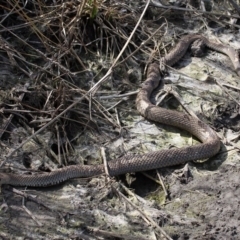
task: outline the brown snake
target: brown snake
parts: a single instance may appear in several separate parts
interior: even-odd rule
[[[216,154],[220,148],[220,141],[215,132],[206,124],[198,119],[187,114],[165,109],[154,105],[150,102],[149,98],[153,90],[158,86],[161,79],[158,64],[152,63],[148,69],[147,78],[137,96],[136,105],[138,110],[146,119],[165,124],[174,126],[187,131],[199,139],[203,143],[179,149],[172,149],[156,151],[140,155],[126,155],[117,159],[108,162],[108,171],[111,177],[129,172],[135,172],[148,170],[180,164],[193,160],[206,159]],[[103,164],[99,165],[74,165],[65,167],[51,172],[34,175],[20,175],[8,173],[0,173],[0,184],[7,184],[21,186],[34,186],[41,187],[54,185],[72,178],[93,176],[105,173],[105,169]],[[189,35],[182,38],[173,50],[162,59],[165,64],[171,66],[177,62],[186,52],[191,43],[199,39],[209,48],[228,55],[232,62],[237,73],[240,77],[240,63],[238,54],[233,48],[211,42],[201,35]]]

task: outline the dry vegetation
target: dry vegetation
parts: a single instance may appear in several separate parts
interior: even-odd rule
[[[18,173],[52,169],[72,164],[91,164],[99,161],[99,148],[105,146],[111,159],[131,150],[138,152],[140,143],[132,143],[125,148],[124,141],[131,142],[130,129],[139,119],[134,106],[134,99],[141,82],[145,67],[153,58],[157,59],[171,48],[174,37],[196,30],[203,32],[211,26],[216,31],[224,31],[231,36],[239,32],[240,7],[238,1],[201,1],[183,1],[178,6],[176,1],[174,6],[156,4],[155,0],[149,5],[145,14],[141,15],[149,1],[82,0],[76,1],[50,0],[20,1],[8,0],[0,1],[0,48],[1,150],[2,154],[0,163],[2,171],[13,171]],[[142,196],[147,195],[147,190],[157,192],[158,196],[151,196],[146,200],[136,195],[119,182],[102,176],[82,185],[59,187],[62,189],[37,190],[36,196],[7,188],[3,192],[1,197],[0,238],[9,239],[15,236],[39,239],[107,239],[178,239],[185,236],[196,239],[201,239],[208,226],[194,235],[189,229],[200,225],[197,214],[190,217],[184,214],[160,210],[160,204],[166,204],[168,196],[159,186],[158,180],[154,189],[147,185]],[[238,108],[238,87],[234,93],[223,90],[217,101],[230,96],[233,112]],[[225,129],[224,120],[213,124],[216,130]],[[121,179],[129,185],[137,179],[136,175]],[[221,232],[216,230],[205,238],[218,236]],[[22,198],[37,205],[26,205],[21,203]],[[234,150],[239,149],[236,141],[231,146]],[[238,133],[239,125],[230,128]],[[230,67],[223,73],[229,76]],[[147,139],[149,144],[156,139]],[[108,146],[113,141],[116,145]],[[236,38],[232,37],[234,45]],[[121,143],[116,143],[119,138]]]

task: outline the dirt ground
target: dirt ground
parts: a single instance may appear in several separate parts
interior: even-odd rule
[[[59,185],[45,188],[26,188],[2,185],[0,197],[0,239],[138,239],[143,240],[166,239],[183,240],[187,239],[236,240],[240,239],[240,176],[239,133],[240,129],[239,104],[239,80],[228,57],[208,49],[201,58],[191,56],[190,51],[165,76],[164,92],[159,96],[159,88],[153,95],[151,100],[155,103],[164,95],[161,106],[179,111],[191,110],[200,118],[215,130],[221,140],[221,149],[217,155],[205,161],[190,162],[184,165],[154,170],[143,173],[131,173],[113,178],[104,175],[85,179],[73,179]],[[146,54],[147,45],[143,52],[136,54],[132,60],[116,67],[113,71],[110,80],[101,87],[93,98],[91,108],[88,99],[73,109],[75,114],[80,108],[83,114],[80,119],[71,114],[63,117],[76,120],[67,129],[72,138],[72,149],[67,156],[67,164],[57,164],[59,157],[58,151],[57,138],[53,133],[60,125],[47,128],[22,146],[23,147],[6,161],[5,157],[43,125],[33,111],[44,105],[41,110],[45,110],[45,92],[49,93],[57,89],[55,98],[59,99],[67,92],[61,91],[65,82],[58,89],[53,77],[51,89],[43,82],[31,81],[21,74],[15,76],[6,56],[2,57],[0,86],[1,90],[1,129],[7,120],[11,118],[11,126],[7,130],[7,134],[2,137],[0,146],[2,155],[0,160],[2,171],[6,172],[18,169],[17,174],[28,174],[33,170],[49,171],[63,165],[78,164],[100,164],[105,151],[107,160],[129,153],[141,153],[174,147],[179,148],[199,142],[188,133],[175,128],[150,122],[140,116],[135,107],[136,91],[145,79],[144,68],[151,55]],[[240,49],[239,17],[231,26],[229,17],[221,18],[218,23],[215,15],[203,15],[199,12],[191,12],[184,13],[150,6],[142,21],[153,33],[167,19],[169,24],[159,34],[163,38],[153,37],[153,42],[162,47],[167,46],[170,50],[176,43],[179,35],[200,32],[210,39],[230,45],[236,49]],[[89,68],[78,75],[79,79],[71,78],[68,96],[71,103],[79,98],[82,89],[76,87],[80,81],[91,79],[86,85],[90,87],[99,80],[111,65],[111,60],[95,51],[86,56],[80,55],[85,65],[89,63]],[[134,6],[139,16],[146,2],[141,0],[136,6],[127,1],[123,12]],[[12,117],[5,109],[12,109],[17,106],[16,102],[21,102],[22,111]],[[31,115],[23,115],[24,106],[31,105]],[[92,108],[93,121],[86,118]],[[217,2],[213,2],[213,12],[217,9]],[[60,106],[70,104],[61,99]],[[100,110],[107,114],[97,116]],[[219,9],[223,9],[225,5],[219,5]]]

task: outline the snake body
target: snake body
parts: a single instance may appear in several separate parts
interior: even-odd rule
[[[153,63],[148,67],[147,78],[139,92],[136,99],[136,106],[141,115],[148,119],[156,122],[174,126],[187,131],[199,139],[203,143],[179,149],[176,148],[165,150],[156,151],[140,155],[126,155],[117,159],[108,162],[107,166],[109,175],[114,176],[130,172],[135,172],[148,170],[180,164],[193,160],[206,159],[216,154],[220,148],[220,141],[215,132],[206,124],[198,119],[187,114],[165,109],[154,105],[150,102],[149,98],[153,90],[158,86],[161,79],[159,68],[157,63]],[[105,168],[103,164],[98,165],[73,165],[52,171],[53,172],[33,175],[22,175],[7,173],[0,173],[0,184],[7,184],[19,186],[26,186],[41,187],[55,185],[59,183],[73,178],[94,176],[105,173]],[[233,48],[212,42],[200,35],[189,35],[182,38],[173,50],[162,59],[165,64],[171,66],[177,62],[186,52],[191,43],[199,39],[208,47],[212,49],[225,54],[229,56],[238,75],[240,75],[240,63],[238,54]]]

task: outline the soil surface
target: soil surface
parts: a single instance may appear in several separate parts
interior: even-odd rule
[[[173,68],[169,69],[164,79],[164,90],[157,89],[152,96],[152,103],[161,102],[160,106],[181,111],[193,112],[216,131],[221,141],[221,149],[217,155],[205,161],[190,162],[184,165],[149,171],[144,173],[131,173],[113,178],[104,175],[85,179],[74,179],[55,186],[43,188],[27,188],[2,185],[0,197],[0,239],[161,239],[188,240],[186,239],[236,240],[240,239],[240,176],[239,133],[240,129],[239,114],[239,80],[228,57],[205,48],[202,58],[194,57],[189,51]],[[99,54],[98,44],[88,52],[87,43],[79,52],[81,67],[85,64],[88,68],[75,74],[58,83],[57,79],[62,77],[67,72],[66,68],[75,64],[63,60],[57,65],[61,74],[51,78],[49,82],[39,81],[43,69],[51,73],[47,68],[49,61],[45,62],[38,72],[26,77],[25,73],[15,71],[10,65],[22,67],[18,62],[13,63],[6,49],[1,58],[0,81],[1,93],[1,128],[7,130],[1,137],[1,172],[14,171],[18,174],[31,174],[36,171],[49,171],[69,164],[100,164],[105,156],[107,160],[113,160],[124,154],[135,153],[144,153],[161,149],[178,148],[199,143],[196,139],[188,133],[172,127],[150,122],[141,117],[135,107],[136,91],[145,79],[144,68],[147,62],[151,60],[153,48],[157,46],[162,54],[172,48],[179,39],[175,37],[191,33],[200,33],[214,41],[220,41],[240,50],[240,33],[234,25],[218,24],[215,14],[203,16],[199,12],[174,10],[150,6],[143,18],[138,33],[146,28],[146,32],[152,34],[167,18],[168,24],[156,36],[152,36],[152,42],[143,47],[135,56],[114,68],[111,77],[96,91],[95,95],[82,101],[58,122],[48,127],[24,145],[6,161],[5,157],[47,122],[69,106],[72,102],[76,101],[108,71],[113,61],[106,49]],[[139,17],[146,1],[124,2],[121,13],[135,14]],[[93,40],[93,30],[104,35],[111,25],[104,25],[105,29],[87,28],[89,44],[99,42],[100,37]],[[171,1],[175,7],[193,9],[188,5],[192,1]],[[225,9],[223,4],[220,9],[210,1],[206,1],[206,8],[214,12]],[[120,26],[131,32],[130,23],[126,23],[120,18]],[[109,47],[119,43],[114,37]],[[122,31],[116,31],[118,38]],[[65,68],[59,66],[67,62]],[[132,44],[127,51],[136,46]],[[31,40],[31,44],[35,44],[35,39]],[[110,31],[109,39],[114,33]],[[74,67],[68,69],[75,71]],[[71,119],[71,123],[66,122]]]

